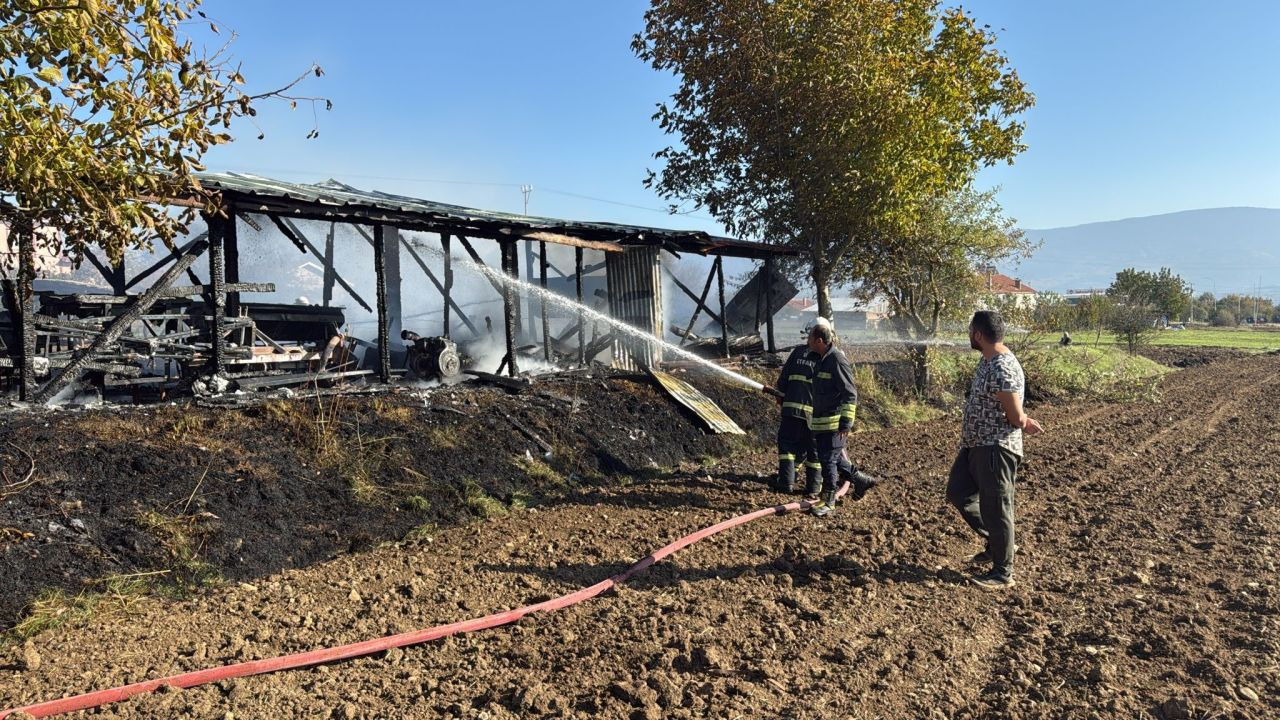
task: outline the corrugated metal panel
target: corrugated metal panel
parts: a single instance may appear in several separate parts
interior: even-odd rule
[[[651,374],[671,397],[690,410],[702,420],[713,433],[722,434],[745,434],[743,430],[715,403],[687,382],[662,371],[650,370]]]
[[[195,175],[205,189],[224,191],[263,198],[285,199],[358,215],[361,209],[371,209],[418,216],[423,222],[448,222],[466,224],[496,224],[522,231],[549,231],[567,233],[586,233],[603,240],[638,244],[672,242],[683,251],[748,256],[759,256],[763,254],[798,254],[794,250],[711,235],[702,231],[678,230],[603,222],[579,221],[523,215],[471,208],[377,191],[366,191],[332,180],[314,184],[287,182],[249,174],[204,172]]]
[[[660,258],[661,249],[657,247],[628,247],[624,253],[609,253],[606,258],[606,270],[609,280],[609,307],[611,316],[656,338],[661,338],[665,331],[663,324],[663,301]],[[614,340],[614,367],[633,370],[649,368],[662,359],[661,347],[655,343],[625,336]]]

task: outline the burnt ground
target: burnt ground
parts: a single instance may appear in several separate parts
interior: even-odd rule
[[[1018,587],[998,595],[966,585],[967,557],[979,547],[940,496],[958,431],[950,420],[858,435],[855,456],[890,482],[823,521],[796,515],[766,518],[686,549],[614,593],[508,627],[328,666],[149,696],[102,709],[99,717],[581,717],[1257,718],[1280,717],[1280,599],[1275,571],[1280,477],[1280,355],[1261,355],[1190,367],[1163,378],[1159,402],[1043,406],[1035,410],[1048,432],[1028,442],[1028,462],[1019,485]],[[772,454],[762,447],[719,462],[691,462],[626,485],[599,481],[539,506],[239,583],[231,582],[181,601],[150,597],[43,632],[0,676],[0,707],[243,659],[265,657],[464,619],[534,601],[601,580],[671,539],[734,514],[782,500],[754,479],[772,469]],[[590,408],[587,433],[615,421],[603,406]],[[655,420],[665,404],[653,402],[638,413]],[[732,407],[740,423],[749,415],[761,408]]]
[[[0,484],[20,482],[35,460],[34,486],[0,497],[0,630],[11,626],[35,597],[53,587],[71,594],[102,589],[105,579],[142,573],[169,590],[188,590],[215,580],[245,581],[374,547],[378,543],[503,512],[508,505],[525,506],[581,489],[649,476],[689,458],[723,456],[773,436],[772,402],[762,395],[737,390],[705,377],[697,383],[751,434],[745,437],[707,435],[686,411],[664,397],[646,377],[604,374],[600,377],[545,381],[516,395],[494,387],[465,385],[425,395],[354,396],[276,401],[239,411],[189,405],[76,412],[62,411],[11,414],[0,428]],[[512,423],[512,419],[551,448],[551,456]]]

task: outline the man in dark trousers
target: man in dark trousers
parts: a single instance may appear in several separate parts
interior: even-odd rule
[[[804,462],[806,481],[805,493],[816,497],[820,489],[820,465],[815,444],[808,425],[812,409],[812,380],[819,359],[805,343],[794,348],[782,368],[775,386],[780,393],[781,417],[777,438],[778,450],[778,475],[773,487],[777,492],[794,493],[797,462]],[[825,318],[819,317],[805,326],[805,337],[818,325],[831,327]]]
[[[821,468],[822,490],[819,500],[809,511],[818,518],[827,515],[835,509],[837,483],[843,465],[851,475],[853,498],[859,499],[878,482],[874,478],[850,465],[845,452],[848,435],[852,428],[856,411],[857,393],[851,366],[844,354],[835,345],[835,335],[830,325],[815,325],[808,335],[808,349],[817,358],[812,383],[812,411],[809,418],[809,427],[813,435]]]
[[[971,347],[982,353],[963,411],[961,446],[949,475],[946,495],[966,522],[986,543],[986,549],[974,556],[974,563],[991,563],[991,571],[972,578],[972,582],[985,589],[998,590],[1013,586],[1014,530],[1014,482],[1023,454],[1023,435],[1034,435],[1043,431],[1041,425],[1025,413],[1022,403],[1025,390],[1025,376],[1018,360],[1003,342],[1005,327],[1000,315],[993,311],[978,311],[969,325]]]

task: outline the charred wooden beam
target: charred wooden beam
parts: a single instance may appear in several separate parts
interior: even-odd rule
[[[449,326],[451,321],[450,310],[454,310],[470,331],[476,336],[480,335],[479,331],[463,310],[452,298],[452,269],[447,250],[445,254],[446,262],[446,280],[443,285],[420,256],[413,248],[411,243],[407,239],[401,238],[405,248],[411,257],[437,289],[445,300],[444,315],[445,337],[449,337]],[[442,236],[442,245],[448,246],[447,236]]]
[[[549,362],[551,358],[551,343],[547,303],[544,297],[538,299],[541,313],[541,328],[543,343],[544,359]],[[547,291],[548,281],[548,263],[546,253],[546,243],[542,241],[539,245],[539,277],[540,285],[544,293]]]
[[[506,350],[506,363],[508,374],[514,378],[519,372],[515,349],[518,320],[515,306],[518,301],[511,288],[511,283],[501,283],[501,289],[503,296],[504,330]],[[500,245],[503,261],[503,272],[511,278],[518,278],[518,262],[516,258],[516,248],[514,242],[505,242]]]
[[[378,322],[379,378],[383,384],[390,382],[390,350],[387,287],[387,274],[386,251],[384,240],[385,233],[383,224],[374,225],[374,259],[376,278],[376,295]]]
[[[137,274],[124,285],[123,291],[126,291],[136,285],[185,253],[196,243],[207,239],[208,233],[202,232],[186,243],[178,247],[169,253],[169,255]]]
[[[322,306],[327,307],[331,306],[335,279],[334,261],[335,249],[335,237],[336,223],[330,223],[329,231],[326,235],[325,249],[323,259]]]
[[[466,236],[458,235],[457,237],[471,258],[473,262],[482,267],[487,267]],[[484,276],[498,293],[505,296],[505,285],[495,280],[486,273]],[[506,273],[506,262],[504,253],[500,262],[502,271]]]
[[[304,251],[309,251],[315,257],[323,262],[325,257],[305,236],[300,230],[287,219],[281,219],[282,225],[289,228],[293,233],[289,236],[291,240],[295,239],[304,246]],[[335,269],[333,273],[334,280],[367,312],[374,312],[373,308],[367,303]],[[275,216],[271,216],[274,221]]]
[[[728,357],[730,353],[729,347],[728,326],[724,319],[726,315],[726,302],[725,281],[723,265],[723,256],[718,256],[715,261],[718,279],[718,288],[720,315],[721,337],[721,348],[724,356]]]
[[[541,242],[546,242],[608,252],[624,252],[624,247],[616,243],[586,240],[581,238],[547,231],[521,231],[503,227],[499,232],[512,237]]]
[[[585,365],[584,349],[585,341],[584,335],[585,329],[585,316],[583,310],[583,277],[584,273],[583,266],[583,248],[577,247],[575,251],[575,288],[576,300],[578,304],[577,315],[578,365]]]
[[[228,281],[223,283],[223,290],[227,293],[271,293],[276,291],[276,285],[272,283],[232,283]],[[184,285],[169,287],[162,293],[162,297],[182,297],[208,294],[212,292],[212,285]],[[127,297],[121,300],[127,301]]]
[[[210,237],[208,259],[209,263],[210,291],[206,297],[213,318],[210,325],[212,350],[209,369],[213,374],[225,372],[227,343],[224,330],[226,301],[225,280],[225,243],[228,227],[234,223],[234,219],[209,215],[207,219]]]
[[[773,353],[777,352],[775,341],[775,334],[773,306],[773,260],[771,256],[764,260],[764,271],[766,275],[765,303],[767,342],[766,348],[768,352]]]
[[[160,298],[163,291],[171,285],[176,278],[190,268],[200,254],[204,252],[208,242],[201,240],[189,247],[157,281],[103,331],[88,347],[76,352],[62,373],[45,384],[33,397],[35,403],[46,403],[61,390],[72,382],[78,380],[85,367],[95,362],[95,356],[112,343],[140,318]]]
[[[444,285],[441,292],[445,300],[445,305],[443,313],[443,336],[447,339],[451,338],[451,326],[450,309],[454,302],[452,296],[452,291],[454,278],[453,274],[451,248],[451,236],[445,232],[440,235],[444,265]],[[460,310],[459,313],[475,336],[479,336],[479,332]]]
[[[686,327],[684,333],[680,335],[682,339],[680,344],[683,345],[683,338],[690,334],[701,312],[705,309],[711,314],[710,310],[706,308],[706,303],[715,274],[717,268],[713,265],[711,271],[708,275],[701,296],[696,296],[675,277],[674,273],[671,273],[671,277],[677,286],[695,301],[695,310]]]

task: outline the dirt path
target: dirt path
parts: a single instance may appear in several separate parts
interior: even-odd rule
[[[803,516],[768,518],[689,548],[614,594],[509,627],[345,663],[152,696],[106,708],[100,717],[547,717],[1164,718],[1268,718],[1280,716],[1280,654],[1275,544],[1280,541],[1280,402],[1280,358],[1273,354],[1190,368],[1165,379],[1162,403],[1044,408],[1047,436],[1029,442],[1029,461],[1019,488],[1018,588],[991,595],[966,585],[966,558],[979,548],[941,496],[957,432],[953,421],[858,436],[858,459],[891,479],[884,488],[822,522]],[[555,595],[603,579],[665,542],[730,515],[779,500],[757,481],[773,462],[764,452],[621,489],[596,491],[541,508],[442,532],[430,540],[391,546],[213,592],[195,602],[140,601],[128,617],[100,618],[38,637],[38,669],[0,669],[0,707],[232,661],[275,655],[477,616]]]

